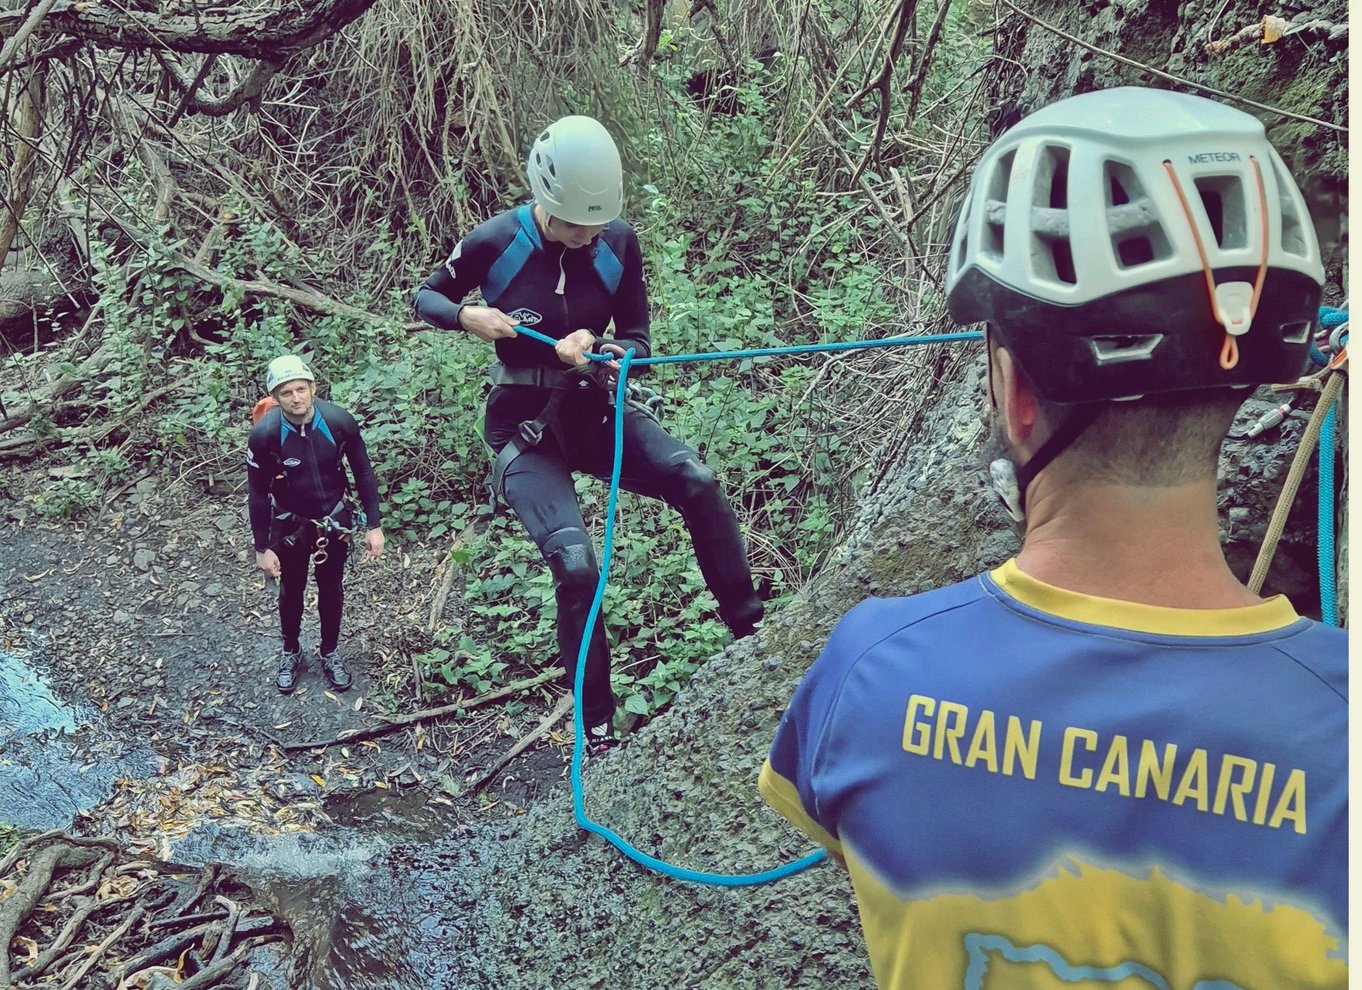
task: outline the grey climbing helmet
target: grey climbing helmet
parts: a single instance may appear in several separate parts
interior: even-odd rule
[[[1167,391],[1294,380],[1305,364],[1324,275],[1315,232],[1299,190],[1256,117],[1208,99],[1156,89],[1121,87],[1063,99],[1027,117],[992,143],[975,170],[950,251],[946,284],[949,310],[958,323],[987,322],[1045,398],[1060,404],[1126,398]]]
[[[619,152],[609,132],[595,119],[583,116],[567,116],[551,124],[537,136],[528,156],[526,168],[528,182],[535,200],[546,213],[557,219],[579,225],[597,225],[609,223],[621,214],[623,206],[623,172]]]
[[[290,354],[285,354],[273,359],[267,367],[265,384],[267,393],[273,395],[274,391],[285,383],[296,380],[305,380],[316,383],[314,374],[300,357]]]

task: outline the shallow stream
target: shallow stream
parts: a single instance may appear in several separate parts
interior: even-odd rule
[[[462,830],[449,802],[429,802],[424,792],[388,790],[328,799],[324,804],[324,824],[315,831],[267,835],[204,821],[185,836],[160,842],[167,859],[194,868],[210,863],[223,864],[253,889],[263,904],[288,923],[293,937],[287,961],[279,962],[260,952],[256,957],[269,986],[321,990],[462,988],[481,985],[475,978],[452,973],[442,949],[457,932],[441,914],[442,892],[450,889],[451,875],[440,862],[453,834]],[[170,763],[145,747],[129,748],[103,730],[98,712],[68,704],[56,695],[29,657],[0,651],[0,819],[28,830],[70,829],[78,814],[110,798],[119,777],[153,778],[166,771]],[[128,835],[120,842],[153,837]]]

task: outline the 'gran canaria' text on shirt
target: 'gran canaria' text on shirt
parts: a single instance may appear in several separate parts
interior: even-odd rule
[[[1306,775],[1302,769],[1281,770],[1276,764],[1234,754],[1213,754],[1202,748],[1182,749],[1175,743],[1112,734],[1104,737],[1090,728],[1064,726],[1056,777],[1061,785],[1135,799],[1154,799],[1275,829],[1289,823],[1297,834],[1306,834]],[[1037,779],[1043,723],[1007,714],[1005,721],[991,709],[973,711],[959,703],[916,694],[909,697],[901,745],[907,753],[1009,776],[1019,773],[1029,780]]]

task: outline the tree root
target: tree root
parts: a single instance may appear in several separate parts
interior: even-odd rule
[[[41,987],[68,990],[90,987],[173,986],[179,990],[218,987],[233,976],[253,947],[280,938],[285,928],[271,915],[256,912],[223,884],[232,884],[213,867],[204,868],[191,892],[183,892],[184,874],[164,864],[140,859],[126,861],[117,844],[107,839],[84,839],[54,831],[24,838],[0,863],[0,884],[13,890],[0,905],[0,989],[17,990]],[[15,969],[11,947],[23,947],[29,952],[25,964]],[[189,914],[206,897],[212,897],[213,911]],[[156,928],[184,929],[155,940]],[[154,921],[153,913],[169,904]]]

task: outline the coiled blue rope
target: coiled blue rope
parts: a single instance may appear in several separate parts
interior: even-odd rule
[[[1328,410],[1321,426],[1318,447],[1319,460],[1318,473],[1318,563],[1321,603],[1321,616],[1324,623],[1333,626],[1339,626],[1335,562],[1335,521],[1334,456],[1337,404]],[[1348,311],[1327,307],[1320,307],[1320,324],[1325,329],[1332,329],[1348,323]]]
[[[900,345],[938,343],[982,339],[979,331],[783,347],[634,359],[635,349],[629,347],[623,356],[587,354],[588,359],[599,362],[618,360],[620,366],[616,384],[614,428],[614,446],[601,565],[597,588],[585,622],[574,678],[574,741],[571,776],[574,817],[580,828],[604,838],[629,859],[664,876],[690,882],[727,887],[751,886],[769,883],[802,871],[826,859],[826,850],[819,849],[797,860],[763,872],[733,875],[700,871],[678,866],[643,852],[608,827],[591,819],[586,812],[581,773],[584,750],[584,730],[581,699],[590,634],[601,610],[613,553],[614,528],[623,450],[623,417],[629,369],[633,366],[859,349]],[[517,332],[552,346],[558,341],[522,325]]]

